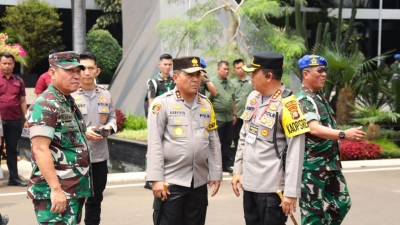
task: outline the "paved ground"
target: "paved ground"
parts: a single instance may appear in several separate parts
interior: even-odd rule
[[[345,169],[345,175],[347,179],[353,202],[353,206],[345,220],[343,225],[394,225],[399,224],[400,218],[400,166],[392,166],[390,167]],[[143,188],[143,182],[124,182],[122,183],[109,183],[108,187],[105,192],[105,198],[103,203],[102,224],[107,225],[133,224],[138,225],[147,225],[151,224],[152,206],[152,195],[150,191]],[[223,182],[219,192],[215,197],[209,199],[209,205],[206,224],[236,225],[240,225],[244,224],[242,208],[242,197],[236,198],[231,189],[229,176],[224,176],[225,181]],[[26,199],[25,194],[26,188],[14,187],[7,187],[4,179],[0,181],[0,213],[10,215],[10,225],[24,225],[36,224],[31,201]],[[299,222],[300,217],[298,211],[295,216]],[[289,225],[294,224],[289,220],[287,224]],[[7,170],[5,174],[7,177]]]

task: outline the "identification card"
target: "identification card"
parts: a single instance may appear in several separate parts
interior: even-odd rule
[[[258,126],[252,123],[251,123],[249,127],[249,130],[247,135],[246,136],[246,142],[248,142],[248,143],[253,145],[255,142],[257,137],[258,131]]]

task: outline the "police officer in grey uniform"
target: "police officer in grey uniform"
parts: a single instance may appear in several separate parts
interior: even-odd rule
[[[214,196],[218,191],[222,177],[221,158],[221,153],[215,116],[212,105],[206,97],[198,93],[199,84],[201,80],[200,71],[204,69],[200,67],[200,58],[192,57],[173,58],[174,79],[176,86],[173,90],[155,98],[149,109],[148,120],[148,149],[147,154],[148,160],[147,181],[153,181],[153,195],[155,196],[153,206],[154,211],[153,216],[154,224],[159,216],[161,219],[160,224],[165,225],[187,224],[200,225],[205,224],[206,212],[208,203],[207,194],[207,183],[210,179],[209,187],[215,186],[211,195]],[[165,182],[170,184],[168,191],[164,191]],[[161,198],[167,199],[162,203]]]
[[[102,86],[95,84],[95,78],[100,74],[101,70],[98,66],[98,61],[95,55],[89,52],[86,52],[80,55],[80,62],[85,68],[82,73],[79,90],[70,95],[72,95],[84,118],[87,128],[86,135],[91,152],[92,159],[91,157],[93,177],[94,196],[88,198],[85,204],[85,225],[96,225],[100,224],[101,203],[103,199],[103,192],[106,186],[108,169],[107,166],[107,161],[109,157],[107,138],[109,135],[117,131],[115,110],[113,104],[110,93]]]
[[[300,195],[300,188],[305,139],[304,135],[309,129],[298,107],[295,97],[281,82],[283,63],[283,56],[277,53],[267,52],[255,53],[251,64],[242,67],[245,72],[252,72],[251,78],[254,89],[250,94],[247,100],[245,110],[241,117],[244,123],[240,132],[240,137],[236,154],[232,182],[232,187],[235,194],[240,195],[239,188],[243,189],[243,201],[245,221],[247,225],[282,225],[286,223],[288,216],[295,212],[297,200]],[[284,198],[282,202],[276,192],[278,190],[283,190]]]

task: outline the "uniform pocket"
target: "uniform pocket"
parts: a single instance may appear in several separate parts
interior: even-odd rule
[[[178,138],[185,138],[189,135],[187,134],[188,130],[188,122],[186,117],[176,116],[169,116],[168,119],[168,123],[167,127],[171,137]]]

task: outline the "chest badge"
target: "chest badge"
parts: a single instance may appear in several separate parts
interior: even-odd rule
[[[176,124],[181,124],[181,119],[180,118],[176,118],[175,121]]]
[[[267,123],[267,120],[264,116],[262,119],[261,117],[260,123],[265,124]]]
[[[174,129],[174,135],[177,136],[182,136],[184,132],[183,128],[179,127],[178,127]]]
[[[204,123],[205,128],[206,127],[210,126],[209,125],[209,124],[206,120]]]
[[[157,114],[161,109],[161,104],[157,104],[159,103],[155,104],[154,103],[152,110],[153,114]]]
[[[179,105],[174,105],[172,108],[176,110],[179,110],[183,108]]]
[[[106,120],[106,116],[104,114],[101,118],[101,122],[103,122],[103,124]]]
[[[209,110],[206,108],[201,108],[200,111],[204,113],[208,112]]]
[[[268,108],[272,111],[277,111],[278,108],[277,107],[275,104],[270,104],[272,105]]]
[[[102,112],[107,112],[107,108],[106,107],[102,107]]]
[[[255,105],[257,101],[255,100],[257,99],[251,99],[249,103],[252,105]]]
[[[263,129],[261,132],[262,136],[266,137],[267,135],[268,137],[269,131],[267,129]]]

